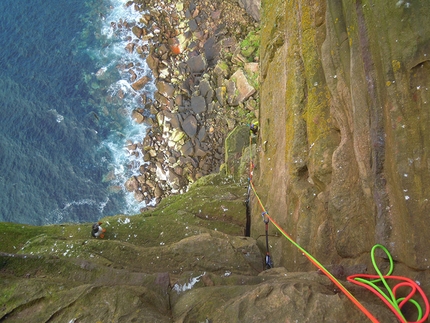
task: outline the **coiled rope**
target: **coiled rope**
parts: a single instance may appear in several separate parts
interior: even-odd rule
[[[394,268],[392,257],[384,246],[377,244],[371,249],[371,257],[373,265],[378,275],[357,274],[347,277],[347,281],[366,288],[371,291],[381,299],[390,309],[402,323],[422,323],[426,321],[429,315],[430,308],[428,299],[423,291],[416,282],[408,278],[400,276],[390,276]],[[250,187],[254,194],[262,211],[263,220],[267,228],[268,223],[271,222],[280,233],[296,247],[301,251],[303,255],[333,282],[373,323],[380,323],[343,285],[340,281],[335,278],[324,266],[302,247],[276,223],[267,211],[259,196],[252,180],[254,165],[251,158],[251,146],[250,148],[250,171],[248,193]],[[375,252],[378,248],[382,249],[386,254],[390,263],[390,270],[386,275],[382,275],[376,263],[375,256]],[[413,304],[417,310],[418,314],[417,321],[407,321],[401,311],[402,307],[408,303]],[[411,290],[406,297],[397,297],[396,294],[400,287],[407,287]],[[425,305],[425,310],[423,315],[423,309],[416,300],[411,298],[418,292],[422,298]],[[387,282],[387,279],[399,280],[400,282],[391,289]],[[386,294],[377,284],[382,283],[387,291]],[[250,147],[252,142],[250,137]],[[268,249],[266,254],[269,255]]]
[[[425,294],[418,284],[418,283],[406,277],[400,276],[395,276],[391,275],[394,269],[394,265],[392,257],[386,248],[380,244],[376,244],[371,251],[371,255],[372,263],[377,274],[377,275],[360,274],[348,276],[347,280],[355,284],[363,287],[369,290],[379,297],[391,310],[401,322],[407,322],[403,315],[401,310],[403,306],[409,302],[410,304],[414,305],[417,311],[418,317],[416,322],[420,323],[425,322],[429,315],[429,302]],[[384,251],[389,260],[390,266],[388,273],[383,276],[376,263],[375,253],[378,248]],[[397,297],[396,294],[399,288],[404,287],[409,288],[409,294],[405,297]],[[425,304],[425,312],[423,315],[423,310],[420,304],[416,300],[412,298],[418,291]],[[391,289],[387,282],[388,279],[401,281],[392,287]],[[381,282],[384,286],[387,292],[385,292],[376,284]]]

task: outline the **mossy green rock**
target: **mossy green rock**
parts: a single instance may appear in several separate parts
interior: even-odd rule
[[[91,224],[69,224],[38,227],[0,222],[0,305],[0,319],[9,322],[187,322],[248,322],[270,316],[271,322],[285,322],[285,317],[302,321],[329,318],[331,322],[344,322],[345,314],[357,321],[363,320],[363,314],[352,308],[349,302],[339,299],[327,278],[316,273],[288,273],[284,270],[276,269],[262,273],[263,257],[255,239],[243,237],[245,214],[244,201],[246,188],[217,173],[197,181],[186,194],[164,199],[159,207],[152,212],[134,216],[115,216],[102,219],[102,226],[107,229],[104,239],[91,238]],[[381,317],[392,318],[386,310],[376,307]],[[309,303],[311,293],[315,299]]]
[[[244,149],[250,145],[250,133],[249,126],[245,125],[240,125],[235,128],[228,136],[225,142],[225,161],[227,174],[234,176],[237,179],[242,178],[246,178],[246,169],[244,170],[241,164],[244,160],[242,159],[243,155]],[[239,172],[240,168],[243,171]]]

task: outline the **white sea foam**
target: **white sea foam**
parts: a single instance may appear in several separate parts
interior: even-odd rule
[[[141,15],[143,14],[135,10],[133,6],[126,6],[127,0],[112,0],[112,10],[107,15],[105,19],[106,24],[104,25],[102,30],[102,34],[110,38],[116,37],[115,36],[114,30],[111,25],[111,22],[117,23],[121,21],[133,22],[142,26],[144,25],[140,21]]]
[[[92,199],[84,199],[76,201],[67,202],[62,208],[58,208],[50,212],[45,219],[45,223],[51,224],[52,223],[61,223],[65,221],[70,219],[70,214],[75,213],[73,209],[77,207],[85,205],[88,206],[93,206],[100,214],[103,214],[105,208],[109,201],[108,196],[104,201],[98,202]]]
[[[118,23],[126,22],[136,24],[141,27],[145,26],[141,23],[142,12],[134,11],[134,6],[126,6],[127,0],[111,0],[111,10],[105,15],[101,32],[102,37],[106,40],[107,46],[97,49],[93,49],[93,56],[98,57],[101,64],[98,70],[94,72],[94,76],[103,81],[110,80],[111,84],[106,87],[107,94],[113,98],[120,94],[123,98],[116,110],[121,109],[123,118],[120,122],[122,128],[112,129],[111,133],[101,146],[107,148],[111,153],[111,163],[106,171],[111,171],[115,174],[112,184],[122,187],[126,205],[122,213],[127,214],[137,214],[141,208],[146,206],[145,202],[139,203],[135,200],[133,193],[127,192],[124,188],[124,183],[132,176],[140,174],[139,168],[143,163],[143,153],[138,149],[132,153],[126,148],[128,140],[134,143],[142,142],[147,132],[147,127],[132,120],[131,114],[134,109],[142,107],[141,98],[143,94],[152,99],[155,86],[153,82],[149,82],[141,91],[135,91],[131,85],[129,69],[124,67],[128,65],[133,65],[133,71],[138,79],[144,76],[149,76],[151,72],[144,59],[135,51],[131,54],[125,49],[131,38],[136,38],[129,28],[118,28]],[[151,201],[151,206],[156,201]],[[117,76],[116,80],[111,76]]]

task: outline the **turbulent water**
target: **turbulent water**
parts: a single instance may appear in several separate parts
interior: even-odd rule
[[[138,54],[129,54],[125,51],[126,41],[131,32],[112,28],[111,22],[127,21],[131,22],[138,21],[140,15],[131,8],[127,8],[123,0],[59,0],[46,2],[41,0],[1,0],[0,5],[0,44],[2,49],[0,61],[0,221],[37,224],[94,221],[103,216],[121,213],[134,214],[143,206],[136,203],[131,195],[123,190],[123,182],[137,170],[139,157],[131,156],[125,148],[127,140],[141,141],[146,131],[144,126],[133,123],[129,114],[138,104],[142,93],[136,93],[130,88],[128,72],[121,72],[120,66],[132,62],[140,65],[139,76],[149,74],[148,68]],[[149,95],[153,90],[153,85],[149,84],[142,91]],[[125,95],[122,100],[118,95],[119,91]]]

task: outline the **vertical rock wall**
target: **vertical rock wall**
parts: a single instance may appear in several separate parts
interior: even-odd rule
[[[430,133],[430,26],[427,21],[430,14],[430,1],[308,0],[267,0],[262,2],[261,35],[261,102],[258,164],[255,173],[256,185],[269,212],[295,240],[325,264],[351,264],[366,262],[371,247],[378,242],[388,247],[395,260],[413,269],[426,270],[430,264],[430,251],[427,247],[430,235]],[[291,270],[306,270],[312,267],[284,238],[270,237],[275,265],[281,265]],[[264,231],[258,206],[254,202],[252,232],[256,237]]]

